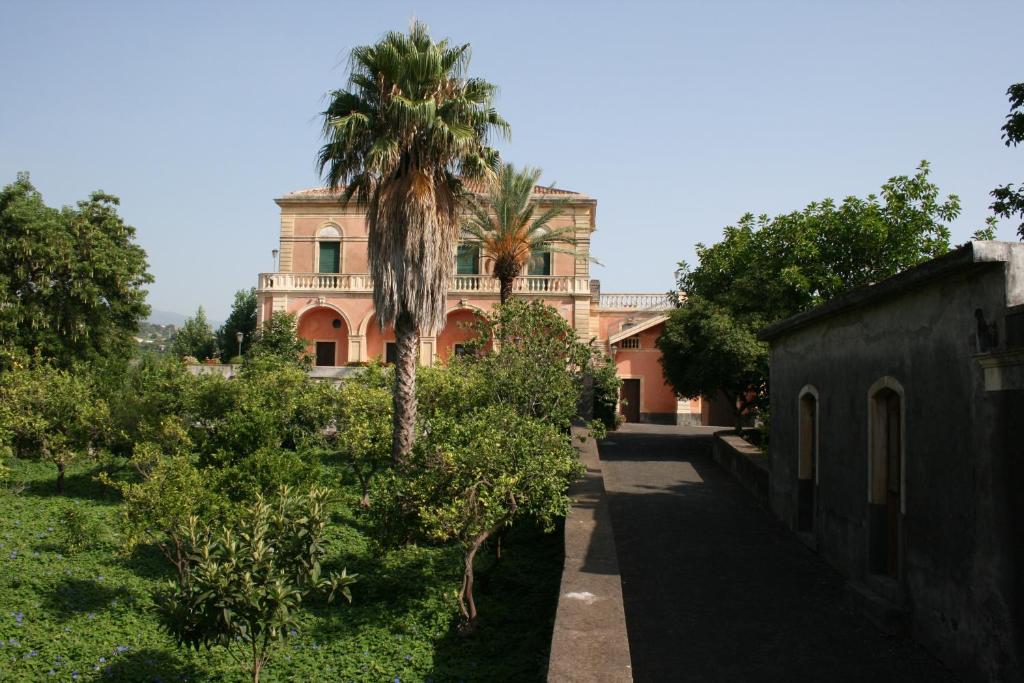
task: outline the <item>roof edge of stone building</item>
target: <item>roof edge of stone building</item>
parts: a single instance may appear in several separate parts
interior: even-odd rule
[[[1016,260],[1024,270],[1024,244],[995,241],[971,241],[947,253],[874,284],[853,289],[821,305],[790,317],[764,328],[757,333],[760,341],[771,341],[828,317],[893,296],[973,267],[1008,263]],[[1017,298],[1024,297],[1024,282],[1007,284],[1020,290]],[[1008,305],[1015,298],[1008,293]],[[1024,280],[1024,271],[1020,277]]]
[[[274,199],[277,204],[297,202],[303,203],[310,202],[334,202],[341,198],[341,190],[322,187],[314,187],[293,191]],[[542,201],[549,200],[560,200],[572,204],[596,204],[596,200],[586,194],[549,186],[538,185],[531,194],[531,198]],[[484,195],[483,189],[478,187],[469,188],[474,195]]]

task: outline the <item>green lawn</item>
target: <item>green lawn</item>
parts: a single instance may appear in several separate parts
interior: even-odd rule
[[[461,577],[461,555],[452,547],[408,547],[377,556],[363,531],[352,486],[343,486],[329,534],[328,569],[344,566],[361,577],[353,587],[354,604],[310,604],[295,635],[284,644],[263,677],[265,681],[535,681],[544,680],[562,564],[562,531],[546,534],[525,524],[505,539],[502,561],[496,564],[491,553],[477,559],[479,627],[470,637],[456,634],[456,593]],[[14,477],[29,484],[23,492],[0,488],[0,681],[64,680],[189,681],[246,681],[243,671],[221,650],[193,652],[179,650],[160,626],[154,608],[154,594],[173,577],[169,565],[156,550],[145,548],[126,558],[119,553],[117,493],[93,480],[94,470],[83,466],[69,469],[66,496],[56,495],[53,467],[13,460]],[[97,527],[77,553],[71,554],[62,514],[71,507],[81,510]]]

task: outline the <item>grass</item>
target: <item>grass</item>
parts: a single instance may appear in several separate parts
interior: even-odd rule
[[[363,528],[354,487],[345,485],[333,514],[328,546],[328,566],[360,573],[352,605],[310,603],[295,634],[284,642],[264,675],[264,681],[535,681],[545,679],[564,548],[560,529],[549,535],[525,523],[507,535],[500,563],[488,550],[477,562],[479,626],[469,637],[458,634],[455,596],[461,577],[461,556],[456,548],[411,546],[378,555]],[[0,681],[52,680],[187,681],[246,681],[246,675],[223,650],[181,651],[160,627],[154,597],[172,577],[171,568],[154,548],[142,548],[127,557],[119,550],[117,493],[94,480],[95,471],[86,466],[72,467],[68,474],[66,495],[57,495],[53,466],[13,460],[14,478],[29,485],[24,491],[0,488]],[[78,518],[78,532],[72,537],[65,522]]]

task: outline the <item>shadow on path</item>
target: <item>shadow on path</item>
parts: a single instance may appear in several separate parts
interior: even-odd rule
[[[711,437],[708,430],[627,425],[599,445],[622,579],[624,603],[635,681],[953,681],[953,677],[921,648],[909,640],[888,637],[844,606],[844,580],[755,503],[752,497],[710,458]]]

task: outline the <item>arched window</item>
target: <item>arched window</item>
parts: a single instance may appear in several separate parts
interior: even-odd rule
[[[869,573],[900,579],[902,544],[902,519],[905,512],[906,483],[905,478],[904,394],[902,386],[892,378],[884,377],[872,386],[868,395],[868,461]]]
[[[342,260],[341,241],[342,235],[339,229],[333,225],[327,225],[319,230],[316,239],[316,251],[317,273],[341,273]]]
[[[817,502],[818,466],[818,393],[815,387],[808,385],[801,390],[799,400],[799,440],[798,480],[797,531],[814,532]]]

